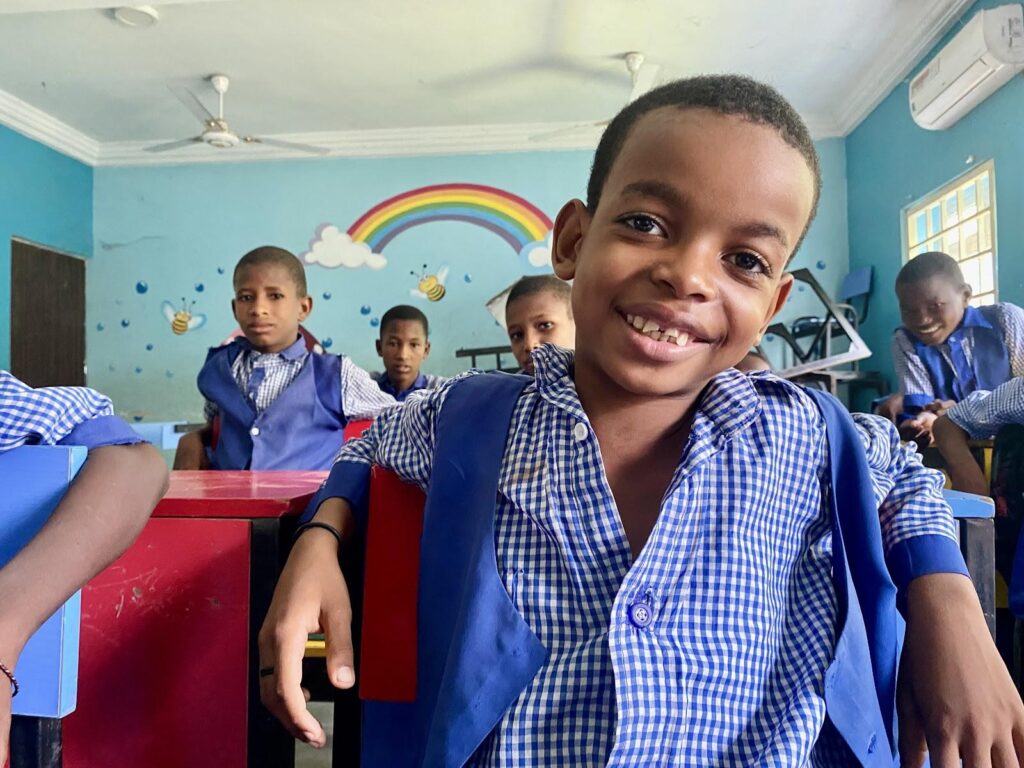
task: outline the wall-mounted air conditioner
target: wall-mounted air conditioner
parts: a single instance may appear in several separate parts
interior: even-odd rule
[[[988,96],[1024,69],[1024,9],[1020,3],[1015,3],[977,12],[965,25],[911,81],[909,91],[910,108],[915,123],[931,131],[947,128],[955,123]]]

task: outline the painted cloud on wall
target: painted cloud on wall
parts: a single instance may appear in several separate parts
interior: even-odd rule
[[[317,229],[313,240],[310,241],[309,249],[299,257],[307,264],[315,264],[331,269],[342,267],[353,269],[364,267],[378,271],[387,265],[387,259],[379,253],[375,253],[365,242],[353,242],[349,234],[342,232],[334,224],[324,224]]]

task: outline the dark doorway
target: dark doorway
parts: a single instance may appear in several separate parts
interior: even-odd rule
[[[31,386],[85,386],[85,259],[20,240],[11,240],[11,372]]]

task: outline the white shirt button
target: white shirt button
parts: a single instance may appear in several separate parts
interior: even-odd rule
[[[260,434],[260,430],[258,427],[254,426],[249,430],[251,436],[255,437],[259,435]]]
[[[586,425],[582,422],[578,422],[574,425],[573,432],[573,436],[577,442],[582,442],[588,437],[589,431]]]

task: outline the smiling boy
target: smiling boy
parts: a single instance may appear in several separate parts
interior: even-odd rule
[[[804,124],[777,92],[741,76],[706,76],[663,85],[629,105],[609,124],[596,153],[586,201],[567,202],[556,219],[552,265],[559,278],[572,281],[572,306],[577,328],[575,353],[546,346],[534,352],[535,381],[518,385],[492,486],[474,480],[482,444],[460,444],[476,425],[461,415],[498,406],[499,378],[468,374],[378,420],[363,439],[346,446],[309,513],[319,526],[305,529],[291,553],[260,637],[263,701],[299,739],[322,745],[323,731],[305,708],[299,687],[302,638],[317,625],[327,631],[329,677],[341,688],[354,684],[345,584],[338,567],[338,543],[360,527],[370,464],[385,466],[428,492],[421,564],[417,693],[412,705],[367,704],[363,765],[614,766],[890,765],[893,657],[878,695],[870,687],[869,644],[843,577],[873,555],[837,538],[825,421],[813,398],[798,387],[768,375],[748,377],[731,368],[755,345],[793,286],[784,269],[810,225],[820,188],[817,156]],[[908,765],[920,759],[926,733],[934,765],[953,765],[950,755],[994,755],[1010,766],[1024,713],[993,646],[957,549],[951,516],[940,497],[941,480],[901,446],[891,426],[871,416],[849,425],[876,508],[868,511],[908,610],[900,749]],[[447,526],[475,519],[464,544]],[[871,712],[883,731],[861,728]]]

